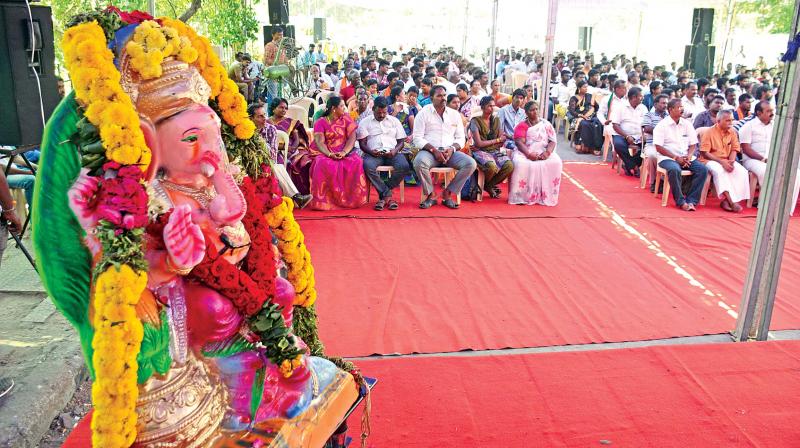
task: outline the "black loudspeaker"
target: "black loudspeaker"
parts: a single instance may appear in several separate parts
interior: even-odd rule
[[[326,39],[327,31],[326,22],[326,18],[314,18],[314,29],[313,36],[314,42],[318,42]]]
[[[272,33],[273,25],[264,25],[263,28],[264,42],[265,44],[272,41]],[[284,37],[288,37],[294,39],[295,39],[295,25],[284,25],[280,27],[284,30]]]
[[[4,97],[0,104],[0,145],[18,146],[41,143],[43,130],[36,74],[38,76],[45,119],[49,117],[59,101],[55,71],[55,61],[51,7],[31,6],[34,39],[31,38],[31,27],[25,3],[13,2],[2,2],[0,6],[0,91]]]
[[[285,24],[289,22],[289,0],[269,0],[268,3],[269,18],[272,25]]]
[[[715,55],[715,46],[705,45],[688,45],[685,47],[684,60],[684,66],[695,72],[695,78],[709,78],[713,73]]]
[[[579,27],[578,49],[582,51],[590,51],[591,47],[592,33],[592,27]]]
[[[693,11],[693,18],[692,27],[691,44],[696,46],[705,45],[711,45],[713,40],[713,32],[714,10],[713,8],[695,8]]]

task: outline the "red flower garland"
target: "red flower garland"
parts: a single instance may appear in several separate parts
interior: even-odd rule
[[[271,235],[264,213],[276,200],[280,203],[280,195],[276,193],[277,187],[274,177],[260,177],[255,183],[249,178],[244,179],[241,188],[247,203],[247,212],[242,222],[251,239],[251,244],[247,256],[244,260],[241,269],[227,261],[209,245],[207,255],[201,263],[192,270],[190,276],[216,290],[231,300],[240,312],[247,317],[254,315],[262,308],[265,302],[272,302],[276,294],[275,287],[276,270],[275,257]]]

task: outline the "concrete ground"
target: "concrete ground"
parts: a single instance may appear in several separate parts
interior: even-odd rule
[[[13,242],[9,241],[0,269],[0,357],[0,376],[12,379],[15,384],[11,392],[0,400],[0,447],[37,447],[49,428],[53,419],[59,416],[72,397],[78,385],[84,382],[87,373],[77,336],[70,324],[57,311],[46,295],[37,274]],[[30,250],[32,243],[27,237],[23,242]]]

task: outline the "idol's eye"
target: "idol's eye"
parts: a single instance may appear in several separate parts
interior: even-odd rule
[[[198,140],[198,136],[195,134],[191,134],[180,140],[184,142],[188,142],[192,143],[197,141]]]

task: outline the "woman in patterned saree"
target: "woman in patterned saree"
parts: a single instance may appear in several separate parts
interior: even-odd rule
[[[312,160],[309,150],[309,137],[302,123],[297,120],[287,117],[288,102],[282,98],[276,98],[269,106],[269,112],[270,118],[267,120],[278,129],[285,132],[289,135],[288,162],[287,166],[289,174],[299,193],[305,195],[310,193],[309,172]],[[279,153],[284,149],[280,146]]]
[[[348,114],[343,100],[338,96],[331,96],[328,100],[324,115],[314,124],[314,140],[309,150],[313,158],[310,169],[311,191],[312,197],[311,208],[317,210],[334,210],[344,208],[357,208],[366,203],[367,182],[363,169],[363,160],[353,151],[356,138],[356,125]]]
[[[498,198],[501,193],[499,186],[513,171],[514,165],[509,158],[503,145],[506,140],[506,136],[501,129],[500,119],[494,114],[495,102],[491,96],[484,96],[479,103],[482,111],[482,115],[472,118],[468,127],[473,141],[472,156],[476,161],[479,169],[484,173],[485,179],[484,190],[489,193],[491,198]]]
[[[534,101],[525,104],[526,120],[521,122],[515,129],[514,138],[516,146],[513,156],[514,170],[512,174],[509,189],[509,204],[530,205],[539,204],[549,206],[557,206],[561,179],[562,162],[559,156],[555,153],[556,145],[556,132],[550,123],[538,117],[538,104]]]

